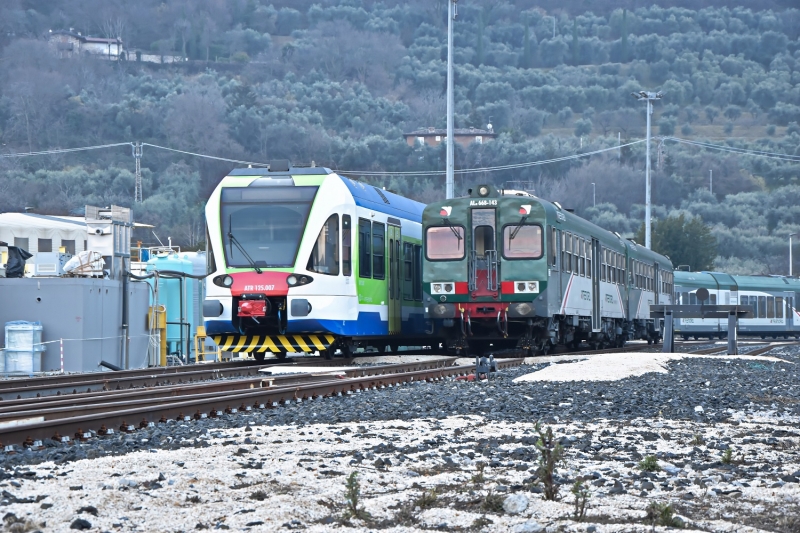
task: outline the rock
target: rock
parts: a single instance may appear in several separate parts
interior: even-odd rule
[[[528,498],[521,494],[512,494],[505,498],[503,502],[503,508],[507,514],[519,514],[526,510],[528,506]]]
[[[76,511],[76,514],[85,513],[91,514],[96,517],[98,516],[98,511],[96,507],[89,505],[90,506],[86,506],[82,507]]]
[[[695,413],[700,414],[701,414],[705,411],[704,410],[702,406],[696,406],[694,409]]]
[[[644,490],[650,491],[654,489],[655,485],[650,481],[645,481],[641,483],[641,488]]]
[[[86,520],[80,518],[73,521],[70,526],[70,529],[81,530],[87,530],[92,528],[92,524]]]
[[[518,525],[513,529],[514,533],[545,533],[545,527],[544,527],[534,520],[529,520]]]
[[[611,495],[624,494],[627,492],[620,481],[615,479],[614,486],[607,492]]]

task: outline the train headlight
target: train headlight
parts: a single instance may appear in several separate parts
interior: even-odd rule
[[[293,287],[305,285],[312,282],[313,278],[309,276],[305,275],[299,275],[291,274],[286,277],[286,282],[289,287]]]
[[[440,293],[442,290],[442,284],[438,283],[434,284],[433,285],[433,292],[438,293]]]
[[[515,309],[518,314],[522,315],[526,315],[530,313],[532,309],[531,305],[527,303],[517,303],[519,304],[515,304]]]
[[[220,275],[222,276],[217,276],[212,280],[215,285],[223,287],[228,288],[232,287],[233,283],[233,278],[229,275]]]
[[[487,196],[489,192],[489,191],[488,187],[484,186],[481,186],[478,191],[480,196]]]
[[[534,282],[528,282],[528,290],[532,292],[538,292],[538,283]]]
[[[286,280],[288,286],[293,286],[297,285],[299,280],[298,279],[295,275],[289,275]]]
[[[517,290],[521,292],[524,292],[526,287],[526,284],[524,283],[518,283],[517,286]]]
[[[447,310],[447,306],[442,304],[438,304],[440,305],[435,306],[435,313],[439,315],[443,315],[445,314]]]
[[[448,293],[452,292],[453,290],[453,284],[449,283],[448,283],[444,285],[444,291]]]

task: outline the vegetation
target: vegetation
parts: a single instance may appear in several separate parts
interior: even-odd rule
[[[577,521],[582,521],[585,517],[586,507],[591,494],[590,490],[583,480],[578,480],[572,485],[571,492],[575,496],[573,518]]]
[[[643,460],[639,462],[638,466],[640,470],[647,472],[653,472],[660,471],[661,469],[655,456],[649,455],[651,456],[646,456]]]
[[[726,464],[730,464],[733,462],[732,455],[732,449],[730,448],[726,448],[728,449],[725,449],[721,458],[722,463]]]
[[[345,494],[346,506],[345,516],[349,518],[366,519],[370,518],[370,514],[361,505],[361,499],[360,484],[358,480],[358,473],[354,471],[347,477]]]
[[[560,487],[555,475],[556,468],[563,461],[564,449],[555,438],[551,426],[543,431],[537,421],[535,429],[539,435],[536,446],[540,452],[539,465],[537,472],[538,479],[543,486],[544,494],[546,500],[557,500]]]
[[[677,216],[669,216],[663,219],[654,221],[651,227],[651,241],[652,249],[670,257],[675,267],[688,264],[690,271],[701,271],[713,269],[714,260],[717,254],[716,245],[716,240],[708,226],[704,224],[700,216],[687,220],[685,212]],[[645,243],[645,227],[643,223],[636,235],[637,242]]]
[[[683,527],[683,521],[679,519],[674,515],[674,511],[671,504],[665,503],[651,502],[646,510],[646,519],[652,526]]]
[[[402,134],[420,127],[445,125],[446,2],[423,0],[368,2],[360,0],[244,0],[232,2],[143,0],[133,4],[92,0],[64,2],[11,0],[0,6],[0,154],[140,141],[193,153],[254,162],[286,158],[297,164],[321,164],[425,202],[443,196],[442,178],[393,176],[373,178],[354,171],[429,171],[444,169],[445,148],[408,146]],[[456,149],[456,168],[476,168],[545,160],[617,146],[617,139],[636,141],[644,136],[644,107],[629,96],[632,91],[661,89],[665,96],[655,107],[653,134],[687,137],[729,147],[729,152],[665,141],[653,143],[653,210],[659,220],[685,212],[687,221],[701,216],[724,255],[711,258],[715,267],[746,273],[785,273],[785,235],[799,230],[796,201],[800,162],[735,153],[739,148],[794,155],[800,142],[799,56],[800,12],[789,0],[766,0],[762,8],[718,7],[719,2],[701,1],[687,4],[674,1],[628,10],[609,0],[586,2],[478,0],[460,4],[455,31],[456,127],[494,127],[497,139]],[[0,157],[0,210],[78,214],[85,204],[132,205],[134,162],[128,145],[96,150],[31,157]],[[585,158],[487,173],[480,178],[501,187],[511,181],[527,183],[540,196],[557,201],[630,237],[642,222],[644,147],[642,143]],[[157,233],[187,247],[203,244],[203,201],[222,176],[236,164],[145,146],[142,162],[145,202],[134,207],[137,220],[157,225]],[[130,59],[109,62],[89,57],[57,58],[47,40],[49,32],[72,27],[86,35],[123,38]],[[178,55],[186,60],[165,66],[135,61],[136,52]],[[472,174],[456,177],[456,193],[463,194],[476,178]],[[708,192],[709,170],[713,170],[713,195]]]

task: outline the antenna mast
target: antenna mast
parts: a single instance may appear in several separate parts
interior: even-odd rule
[[[133,156],[135,159],[135,186],[134,203],[141,203],[143,200],[142,187],[141,166],[142,146],[141,142],[135,142],[132,148]]]

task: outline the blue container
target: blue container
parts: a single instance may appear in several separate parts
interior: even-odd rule
[[[194,327],[192,311],[193,307],[193,296],[189,278],[179,279],[175,277],[159,277],[156,285],[155,277],[147,280],[158,294],[156,302],[151,301],[151,305],[164,305],[166,309],[168,353],[178,353],[185,358],[191,349]],[[192,262],[174,253],[169,254],[159,254],[147,260],[146,273],[167,271],[191,274],[193,270]]]
[[[150,257],[150,251],[146,249],[142,249],[141,251],[140,249],[140,260],[141,262],[145,262],[149,261]]]

